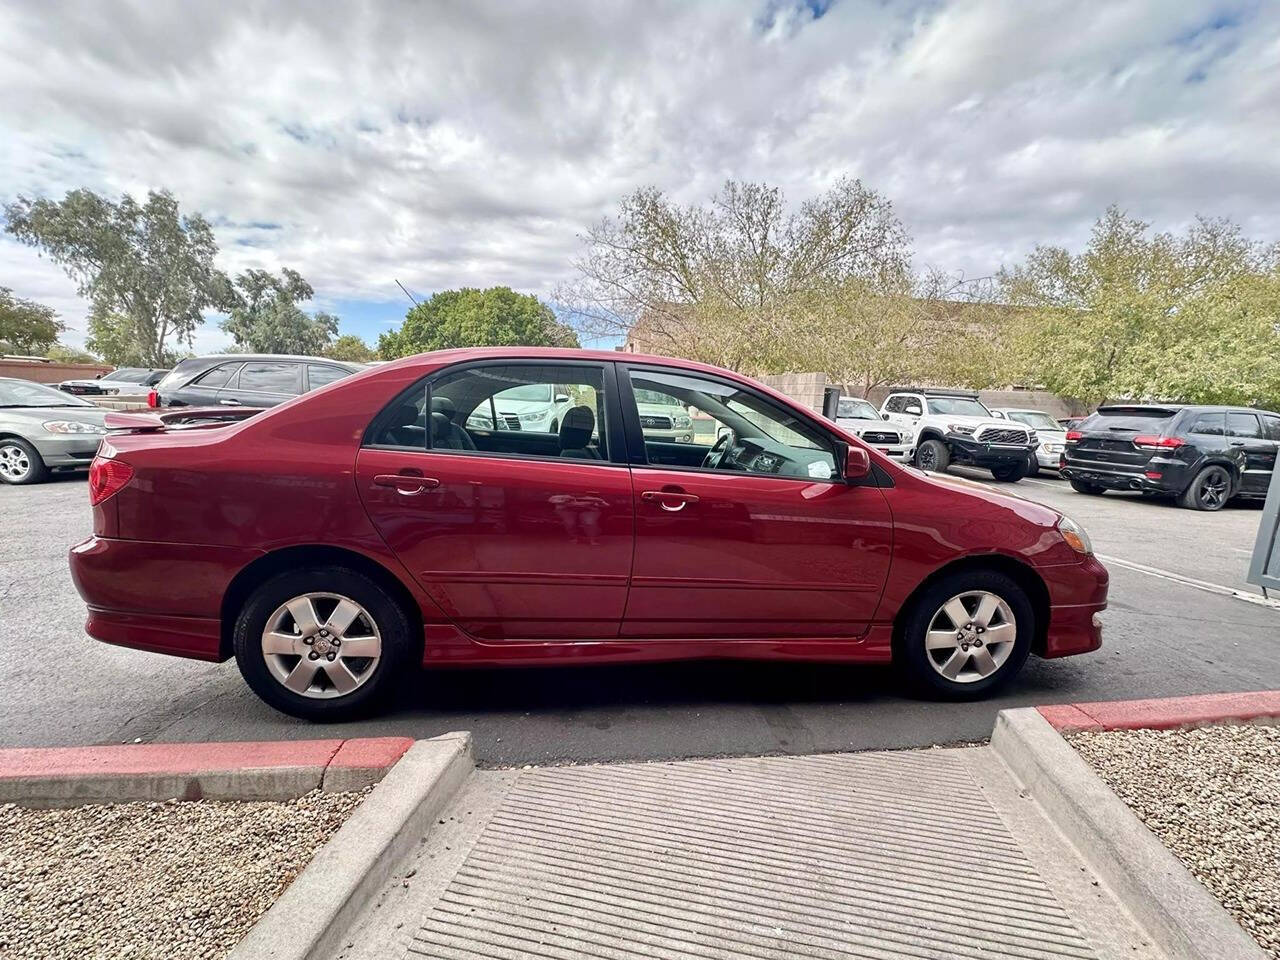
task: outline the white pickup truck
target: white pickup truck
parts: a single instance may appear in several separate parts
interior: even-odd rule
[[[1028,474],[1039,441],[1034,430],[1024,424],[997,418],[979,400],[976,392],[923,388],[894,391],[887,396],[881,408],[881,416],[890,423],[911,428],[914,433],[914,465],[928,472],[945,472],[952,463],[988,468],[997,481],[1015,482]]]

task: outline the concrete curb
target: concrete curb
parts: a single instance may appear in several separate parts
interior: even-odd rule
[[[319,788],[332,792],[364,789],[376,782],[415,742],[405,737],[255,742],[115,745],[63,748],[21,748],[0,750],[0,802],[33,807],[57,807],[84,804],[176,799],[281,800],[296,798]]]
[[[400,862],[428,831],[431,822],[473,770],[470,733],[461,732],[415,742],[338,831],[233,950],[227,960],[307,960],[335,955],[363,906],[377,894]]]
[[[1251,722],[1280,717],[1280,691],[1252,691],[1246,692],[1201,695],[1172,698],[1052,705],[1036,708],[1055,729],[1062,731],[1090,731],[1144,729],[1178,729],[1228,722]]]
[[[1171,960],[1267,960],[1260,947],[1120,799],[1116,796],[1034,707],[1000,711],[990,743],[1006,765],[1141,924],[1155,943]]]

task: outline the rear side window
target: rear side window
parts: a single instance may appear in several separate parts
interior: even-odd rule
[[[309,389],[315,389],[319,387],[336,381],[351,375],[350,371],[329,365],[309,364],[307,370]]]
[[[1280,416],[1268,414],[1262,414],[1264,426],[1268,439],[1275,441],[1280,441]]]
[[[300,365],[286,362],[247,362],[242,368],[238,382],[238,389],[267,392],[299,394],[300,390]]]
[[[1188,427],[1188,433],[1199,435],[1220,436],[1225,434],[1225,419],[1222,413],[1199,414]]]
[[[1108,431],[1158,434],[1162,432],[1175,415],[1176,411],[1159,408],[1131,408],[1120,407],[1100,410],[1086,419],[1080,426],[1081,431]]]
[[[1227,432],[1229,436],[1253,439],[1263,439],[1258,416],[1252,413],[1232,412],[1227,412]]]
[[[204,387],[214,388],[221,387],[227,384],[239,366],[236,362],[215,367],[197,379],[196,383]]]

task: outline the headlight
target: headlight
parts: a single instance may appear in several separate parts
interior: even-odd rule
[[[520,422],[525,423],[536,422],[545,418],[547,414],[545,410],[541,412],[527,413],[518,414],[518,418]]]
[[[975,431],[975,427],[969,425],[959,424],[948,424],[948,431],[965,436],[972,436]]]
[[[677,429],[686,429],[692,427],[692,421],[691,417],[684,415],[677,415],[673,421],[674,427]]]
[[[57,434],[85,434],[102,435],[107,433],[106,429],[99,425],[74,421],[49,421],[42,424],[45,431]]]
[[[1087,534],[1081,526],[1066,516],[1061,516],[1057,524],[1057,528],[1070,547],[1082,554],[1089,555],[1093,552],[1091,543]]]

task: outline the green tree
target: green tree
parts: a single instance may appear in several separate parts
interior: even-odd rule
[[[220,326],[233,337],[237,349],[260,353],[282,353],[319,355],[326,349],[338,330],[338,318],[322,311],[309,316],[297,306],[297,302],[310,300],[314,293],[312,287],[295,271],[285,267],[279,278],[263,270],[249,270],[237,276],[235,296],[229,315]]]
[[[226,307],[231,289],[226,277],[212,265],[217,249],[210,224],[198,214],[183,217],[173,196],[166,191],[149,193],[144,205],[125,194],[117,204],[86,189],[69,192],[62,201],[21,197],[5,207],[7,231],[24,243],[42,250],[67,271],[100,315],[122,318],[119,332],[144,365],[163,364],[170,341],[190,343],[195,328],[203,322],[203,310]]]
[[[346,334],[339,337],[325,349],[323,355],[332,359],[358,363],[367,363],[375,359],[377,355],[359,336],[352,334]]]
[[[409,310],[400,329],[382,334],[379,340],[379,354],[384,359],[392,359],[417,353],[458,347],[523,345],[532,346],[578,346],[576,334],[568,327],[558,322],[554,313],[534,296],[518,294],[506,287],[495,287],[484,290],[468,288],[440,292]]]
[[[100,359],[88,351],[61,344],[55,344],[46,351],[45,356],[52,361],[64,363],[99,363]]]
[[[27,299],[15,297],[9,288],[0,287],[0,352],[27,355],[41,355],[56,342],[58,334],[65,330],[65,325],[56,320],[56,314],[51,308]]]
[[[1026,376],[1057,392],[1094,404],[1108,398],[1161,399],[1195,402],[1266,403],[1280,402],[1280,248],[1253,243],[1230,221],[1199,218],[1184,234],[1151,233],[1148,225],[1112,207],[1096,222],[1086,249],[1077,255],[1058,247],[1037,247],[1024,263],[1000,272],[998,279],[1006,302],[1023,308],[1013,326],[1013,353]]]

